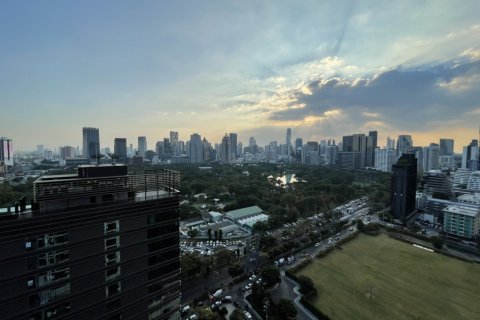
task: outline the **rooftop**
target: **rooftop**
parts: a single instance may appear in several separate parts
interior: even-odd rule
[[[472,217],[476,217],[480,213],[478,207],[474,207],[466,206],[462,204],[463,205],[450,205],[443,209],[443,211],[448,212],[464,215]]]
[[[257,214],[261,214],[263,211],[260,207],[256,206],[251,206],[249,207],[248,207],[231,211],[227,212],[226,214],[234,219],[238,219],[247,216]]]

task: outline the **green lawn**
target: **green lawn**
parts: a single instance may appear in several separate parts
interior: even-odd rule
[[[343,246],[343,250],[334,250],[324,258],[316,259],[309,265],[297,273],[297,275],[306,275],[314,281],[319,294],[310,302],[333,320],[340,319],[480,319],[480,265],[472,264],[414,247],[408,244],[390,238],[384,235],[370,236],[361,234],[355,239]]]

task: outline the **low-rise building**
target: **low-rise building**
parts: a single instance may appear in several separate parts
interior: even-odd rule
[[[244,208],[230,211],[225,214],[226,217],[231,220],[235,222],[239,220],[244,219],[258,215],[262,214],[264,212],[263,211],[260,207],[256,206],[252,206]]]
[[[479,234],[480,220],[480,215],[478,207],[474,207],[461,205],[451,205],[443,208],[444,217],[444,221],[443,228],[444,232],[448,235],[462,238],[471,239],[477,238]]]

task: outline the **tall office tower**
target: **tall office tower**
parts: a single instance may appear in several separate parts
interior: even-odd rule
[[[174,155],[174,150],[169,138],[164,138],[163,141],[163,153],[162,155],[158,154],[159,158],[160,158],[165,161],[171,159]]]
[[[87,127],[83,127],[83,157],[87,159],[88,161],[92,162],[95,158],[96,156],[100,154],[100,150],[99,129],[97,128]]]
[[[223,137],[221,145],[220,160],[225,163],[230,163],[232,160],[232,147],[230,139],[227,133],[225,136]]]
[[[470,169],[471,171],[475,171],[479,169],[479,164],[480,158],[479,153],[478,140],[473,139],[469,145],[463,148],[462,163],[462,168],[466,169]]]
[[[12,139],[7,138],[5,137],[1,137],[0,140],[0,164],[2,164],[6,166],[13,166],[14,164],[14,154],[13,143]]]
[[[63,160],[71,158],[74,158],[76,155],[76,151],[74,147],[68,146],[63,146],[65,147],[61,147],[60,154],[61,159]]]
[[[232,159],[236,159],[238,157],[237,146],[237,133],[230,133],[229,135],[232,151]]]
[[[390,139],[390,137],[387,137],[387,141],[386,146],[387,149],[395,149],[395,139]]]
[[[334,165],[337,163],[338,151],[338,147],[335,145],[327,145],[325,151],[325,164],[328,165]]]
[[[365,164],[369,167],[374,167],[375,165],[375,150],[377,149],[378,145],[378,132],[376,131],[369,131],[368,136],[369,137],[371,137],[371,144],[368,140],[367,143],[367,164]]]
[[[181,141],[178,142],[179,149],[179,153],[181,154],[185,154],[186,153],[185,148],[186,150],[185,142],[181,140]]]
[[[269,161],[275,161],[278,159],[277,148],[277,141],[272,141],[266,149],[266,159]]]
[[[428,147],[424,147],[423,150],[423,166],[424,172],[427,172],[431,170],[435,170],[439,169],[439,167],[440,147],[437,145],[439,144],[431,143]]]
[[[353,136],[351,135],[349,136],[343,136],[342,141],[342,152],[353,152]]]
[[[304,159],[303,158],[304,156],[302,151],[303,145],[303,139],[301,138],[296,138],[295,143],[295,154],[294,154],[296,162],[303,163]]]
[[[126,165],[78,167],[77,174],[53,176],[43,176],[34,182],[32,208],[28,208],[24,199],[19,201],[16,213],[0,215],[0,281],[2,285],[0,308],[5,319],[180,319],[180,261],[178,216],[179,200],[179,173],[167,170],[153,172],[143,175],[127,175]]]
[[[132,143],[130,143],[129,146],[128,155],[131,156],[135,155],[134,148]]]
[[[416,193],[417,161],[413,154],[402,154],[397,163],[393,165],[393,172],[391,182],[391,193],[392,201],[391,206],[394,218],[406,222],[411,213],[413,213],[415,209]]]
[[[454,154],[454,140],[452,139],[440,139],[440,155],[443,156],[453,156]]]
[[[250,137],[249,140],[249,147],[253,148],[256,144],[256,139],[254,137]]]
[[[242,142],[239,142],[237,146],[237,152],[239,156],[242,156],[243,154],[243,146]]]
[[[114,150],[115,162],[120,163],[126,163],[128,162],[127,149],[127,139],[125,138],[115,138],[114,143]]]
[[[413,147],[413,143],[412,139],[410,135],[399,135],[398,139],[397,140],[397,155],[399,158],[402,154],[407,153],[408,153],[410,148]]]
[[[36,149],[36,153],[39,155],[43,155],[44,149],[44,145],[37,145]]]
[[[424,171],[425,173],[424,165],[423,160],[424,162],[424,148],[422,147],[415,146],[411,148],[413,150],[412,154],[414,154],[416,159],[417,159],[417,175],[419,175],[423,174]]]
[[[204,161],[203,154],[203,145],[201,137],[199,134],[194,133],[193,135],[192,133],[189,143],[189,154],[190,162],[193,163],[199,163]]]
[[[178,132],[172,131],[170,131],[170,140],[169,140],[173,150],[173,152],[175,156],[180,154],[179,145],[179,139]]]
[[[292,149],[291,140],[291,128],[289,128],[287,129],[286,138],[286,153],[288,161],[290,161],[290,158],[292,154],[291,149]]]
[[[375,151],[375,169],[380,171],[387,172],[391,172],[392,170],[392,166],[395,162],[396,157],[395,152],[393,149],[378,149],[378,147]]]
[[[145,136],[139,136],[138,139],[138,143],[137,147],[138,155],[142,156],[143,158],[145,155],[146,150],[147,152],[147,141]]]

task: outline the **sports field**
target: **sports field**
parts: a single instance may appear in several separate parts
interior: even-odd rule
[[[357,238],[344,245],[342,250],[335,250],[322,259],[317,259],[296,274],[305,275],[313,279],[319,294],[309,301],[333,320],[340,319],[480,319],[480,265],[468,263],[424,250],[390,238],[384,235],[370,236],[360,234]]]

